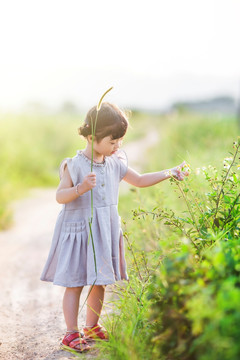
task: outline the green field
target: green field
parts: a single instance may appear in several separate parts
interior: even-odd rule
[[[126,137],[126,142],[144,137],[149,128],[154,128],[159,134],[159,143],[147,151],[143,171],[155,171],[173,167],[185,160],[190,164],[191,174],[184,182],[166,181],[151,188],[139,189],[132,188],[120,196],[119,209],[124,225],[127,258],[130,280],[128,284],[116,285],[117,300],[113,301],[114,311],[104,324],[110,332],[110,342],[99,345],[104,352],[100,352],[99,359],[135,359],[236,360],[240,358],[239,336],[240,304],[240,204],[239,197],[240,189],[239,150],[240,142],[238,137],[239,129],[235,118],[194,114],[185,112],[162,115],[133,113],[130,119],[131,127]],[[5,228],[11,225],[11,216],[10,207],[11,201],[26,194],[29,188],[43,186],[57,186],[59,164],[64,157],[74,156],[76,149],[83,147],[84,143],[77,134],[77,129],[83,120],[82,116],[14,116],[8,115],[0,119],[1,159],[2,169],[0,177],[0,227]]]
[[[42,115],[0,115],[0,140],[1,144],[0,157],[1,164],[0,183],[0,229],[4,229],[11,225],[11,215],[10,204],[12,200],[24,196],[30,187],[52,186],[56,187],[59,181],[58,174],[59,163],[66,157],[71,157],[76,154],[76,150],[85,146],[85,142],[78,134],[78,128],[82,123],[84,119],[84,115],[79,115],[67,116],[66,114],[62,115],[40,116]],[[143,135],[142,127],[139,126],[134,129],[130,129],[126,137],[126,141],[133,140]],[[145,120],[140,114],[137,121],[139,125]],[[133,124],[136,123],[133,116]]]

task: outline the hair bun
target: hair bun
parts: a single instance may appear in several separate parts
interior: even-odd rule
[[[91,134],[91,130],[89,125],[85,123],[83,126],[79,127],[79,130],[78,128],[79,135],[81,135],[85,137]]]

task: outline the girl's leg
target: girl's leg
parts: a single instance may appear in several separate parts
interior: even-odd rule
[[[103,304],[105,291],[105,286],[103,285],[94,285],[92,289],[92,286],[89,291],[90,291],[90,294],[88,298],[87,305],[87,310],[86,325],[87,327],[91,327],[97,324],[100,316]]]
[[[80,297],[83,287],[75,287],[71,288],[66,288],[63,299],[63,308],[64,316],[67,327],[67,331],[74,331],[74,330],[78,331],[78,321],[79,301]]]

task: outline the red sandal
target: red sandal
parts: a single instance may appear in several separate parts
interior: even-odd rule
[[[83,352],[90,350],[90,347],[85,340],[81,338],[81,333],[80,335],[78,331],[71,333],[65,335],[63,339],[61,344],[61,348],[64,350],[71,350],[82,353]]]
[[[102,327],[98,324],[95,325],[91,327],[83,328],[84,338],[87,340],[108,340],[108,334],[105,328]]]

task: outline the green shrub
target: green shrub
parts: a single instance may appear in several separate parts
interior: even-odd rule
[[[239,326],[240,310],[240,239],[234,240],[222,240],[216,245],[206,251],[200,263],[196,262],[195,256],[189,246],[184,245],[179,252],[165,258],[160,269],[154,275],[149,295],[153,303],[149,320],[155,324],[155,335],[150,339],[154,346],[152,358],[194,360],[237,360],[240,356],[240,346],[239,342],[240,330]]]
[[[239,167],[237,160],[239,156],[240,140],[234,143],[234,151],[231,158],[225,159],[223,170],[219,173],[216,168],[204,169],[205,178],[210,186],[210,191],[200,197],[199,193],[192,193],[188,183],[182,185],[174,180],[182,197],[186,203],[188,211],[178,216],[172,211],[155,209],[150,213],[170,227],[177,230],[179,234],[178,248],[167,254],[160,267],[154,274],[149,294],[152,303],[150,321],[154,323],[155,329],[155,335],[149,339],[153,344],[152,359],[214,360],[239,359],[240,355],[240,346],[238,341],[240,334],[239,322],[240,316],[240,218],[240,180],[237,171]],[[144,211],[136,211],[135,216],[147,215]]]
[[[187,178],[183,183],[171,178],[172,183],[176,185],[180,197],[185,203],[187,211],[183,212],[180,216],[170,209],[163,209],[157,205],[150,213],[141,209],[133,212],[135,217],[144,216],[150,214],[154,217],[156,217],[166,225],[176,229],[180,235],[193,244],[199,256],[201,254],[201,250],[208,246],[210,246],[216,241],[222,239],[234,239],[240,237],[240,181],[238,160],[240,153],[240,138],[233,145],[234,151],[229,158],[225,158],[223,169],[219,171],[213,166],[203,169],[205,180],[208,184],[208,192],[204,193],[198,191],[194,191],[191,187],[191,183],[195,177]]]
[[[111,324],[108,330],[117,329],[110,338],[109,343],[103,345],[103,349],[98,358],[115,359],[125,359],[129,358],[171,360],[223,360],[227,359],[236,360],[239,356],[239,346],[236,340],[239,334],[235,325],[239,317],[239,306],[234,304],[240,303],[239,282],[239,184],[238,160],[239,152],[239,144],[235,143],[233,153],[224,161],[224,167],[216,163],[226,155],[226,143],[229,145],[233,138],[235,125],[231,120],[183,119],[179,115],[177,119],[168,119],[174,126],[166,125],[167,132],[161,131],[162,138],[150,161],[148,171],[175,165],[177,157],[182,154],[185,146],[194,147],[196,155],[194,166],[201,166],[195,171],[193,167],[191,177],[180,183],[173,181],[171,185],[167,182],[159,185],[161,192],[156,187],[136,190],[124,195],[120,202],[120,213],[124,215],[132,243],[127,252],[128,266],[130,266],[130,285],[119,290],[118,298],[114,305],[114,312],[109,320]],[[140,308],[136,289],[143,288],[139,274],[147,281],[144,290],[144,306]],[[208,158],[214,165],[207,165],[202,169],[202,164],[207,158],[203,150],[205,142],[215,160]],[[138,208],[134,213],[134,221],[129,218],[129,209],[137,204]],[[216,123],[220,126],[213,132],[217,136],[211,142],[211,134]],[[141,261],[141,249],[144,249],[146,262]],[[139,325],[133,330],[137,312]],[[146,207],[154,207],[153,211],[145,211]],[[176,136],[176,142],[172,143],[171,136]],[[199,136],[192,136],[197,134],[198,127],[201,127]],[[184,131],[193,135],[184,137]]]

